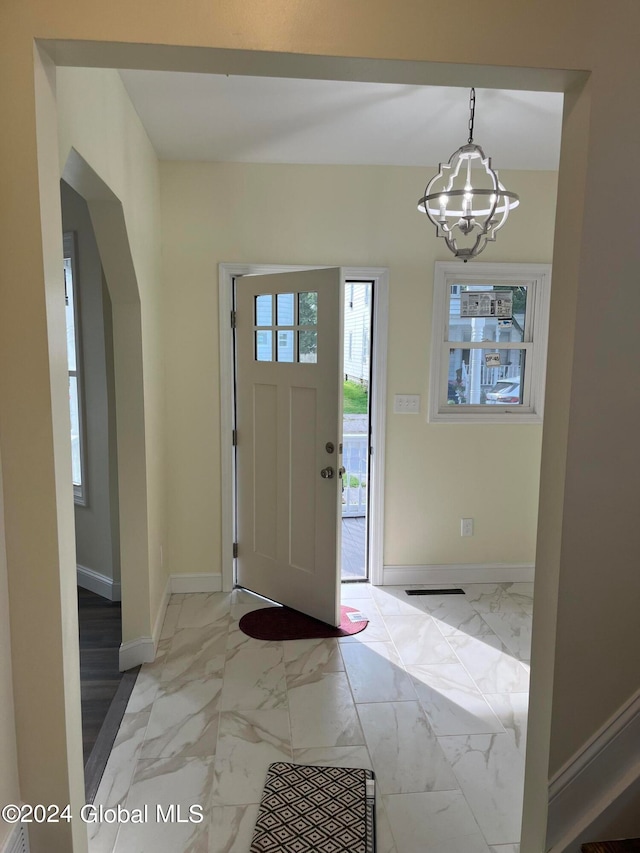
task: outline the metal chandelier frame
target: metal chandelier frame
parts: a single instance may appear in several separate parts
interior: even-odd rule
[[[481,253],[489,241],[495,241],[497,232],[504,226],[511,210],[519,205],[519,195],[507,190],[500,181],[497,172],[491,167],[491,158],[486,156],[482,148],[473,142],[473,133],[475,114],[475,88],[470,93],[469,139],[467,143],[454,152],[447,163],[439,165],[439,171],[427,184],[423,196],[418,203],[418,210],[425,213],[436,228],[437,236],[444,238],[450,251],[465,262]],[[484,167],[483,177],[490,186],[474,188],[472,182],[472,165]],[[456,181],[460,182],[461,172],[465,182],[463,187],[456,187]],[[467,241],[467,245],[459,246],[458,241],[463,236]]]

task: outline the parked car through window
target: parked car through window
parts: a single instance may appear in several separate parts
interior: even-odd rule
[[[520,377],[513,377],[499,380],[486,394],[486,404],[517,404],[521,403],[521,388]]]

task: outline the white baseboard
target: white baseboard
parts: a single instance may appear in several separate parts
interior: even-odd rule
[[[140,637],[121,644],[119,652],[119,668],[121,672],[146,663],[150,663],[154,661],[171,593],[171,579],[167,578],[161,601],[155,619],[151,637]]]
[[[29,853],[30,849],[27,828],[25,824],[19,823],[11,827],[9,835],[0,848],[0,853]]]
[[[160,640],[167,609],[170,602],[170,598],[172,590],[171,585],[171,577],[169,576],[166,581],[161,602],[157,612],[155,621],[153,626],[152,633],[155,648],[156,650]]]
[[[154,662],[157,646],[152,637],[141,637],[121,644],[119,651],[119,667],[120,671],[125,671],[131,669],[144,663],[149,663]]]
[[[410,566],[384,566],[382,585],[437,584],[493,583],[530,582],[534,580],[535,569],[534,564],[453,564]]]
[[[115,581],[111,578],[90,568],[77,564],[77,583],[81,588],[89,590],[99,595],[112,601],[121,601],[121,583]]]
[[[205,593],[222,591],[222,574],[206,573],[193,573],[191,574],[176,574],[169,576],[163,594],[154,623],[151,637],[140,637],[122,644],[120,648],[119,661],[119,669],[123,671],[154,660],[171,594],[178,593]]]
[[[604,818],[608,810],[614,810],[616,801],[624,795],[631,785],[637,785],[640,778],[640,690],[638,690],[553,777],[550,783],[547,834],[547,849],[552,853],[579,850],[582,842],[596,839],[589,837],[590,829]]]
[[[203,593],[218,592],[222,590],[222,575],[213,573],[186,573],[184,574],[173,574],[170,579],[172,593]]]

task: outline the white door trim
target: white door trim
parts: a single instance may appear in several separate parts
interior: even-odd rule
[[[231,324],[231,313],[233,309],[233,280],[240,275],[264,274],[314,269],[330,265],[303,266],[297,265],[234,264],[220,263],[219,269],[220,419],[221,463],[221,524],[222,588],[226,591],[233,589],[234,575],[233,549],[235,509],[235,481],[233,473],[234,385],[233,352],[233,338]],[[372,350],[371,405],[370,413],[373,451],[370,468],[369,525],[369,567],[371,584],[380,585],[383,579],[384,469],[385,446],[388,306],[388,270],[384,268],[364,267],[343,267],[345,279],[361,279],[374,281]]]

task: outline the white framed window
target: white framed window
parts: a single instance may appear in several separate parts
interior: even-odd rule
[[[73,232],[65,232],[63,236],[64,260],[64,280],[67,350],[69,385],[69,399],[71,427],[72,475],[75,502],[86,506],[86,468],[84,450],[84,423],[82,401],[82,393],[78,299],[77,290],[76,255],[75,236]]]
[[[437,262],[435,266],[431,353],[430,388],[428,418],[430,422],[527,423],[542,421],[548,332],[551,266],[547,264],[477,263],[462,266],[459,262]]]

